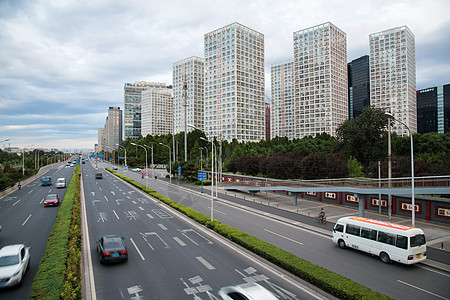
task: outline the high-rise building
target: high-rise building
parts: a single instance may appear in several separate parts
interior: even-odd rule
[[[122,143],[122,110],[118,107],[109,107],[108,111],[108,115],[106,119],[105,126],[105,146],[110,150],[118,148],[117,144]]]
[[[271,90],[270,127],[270,138],[281,137],[287,137],[292,140],[295,136],[294,123],[295,120],[294,115],[294,71],[293,73],[294,60],[292,59],[287,61],[276,63],[271,65]]]
[[[141,81],[137,81],[134,83],[125,83],[124,88],[124,135],[125,139],[131,138],[136,141],[138,140],[141,133],[141,91],[154,87],[157,87],[161,84],[156,83]]]
[[[450,132],[450,84],[418,90],[416,94],[417,98],[417,129],[419,133],[430,133],[428,132],[446,133]]]
[[[301,138],[307,136],[314,136],[321,133],[327,133],[332,136],[336,136],[336,130],[341,123],[348,119],[348,87],[346,34],[332,23],[329,22],[298,31],[293,33],[294,49],[294,84],[295,92],[294,96],[295,138]]]
[[[185,130],[185,123],[192,125],[196,128],[203,131],[204,129],[204,58],[193,56],[174,63],[173,66],[173,125],[174,135]],[[195,129],[186,125],[186,132],[188,132]],[[185,112],[186,114],[186,118],[187,122],[185,122]]]
[[[106,150],[105,143],[105,129],[104,127],[102,128],[98,128],[98,137],[97,152],[98,154],[98,152]]]
[[[268,141],[271,139],[270,130],[271,119],[270,116],[270,103],[265,102],[265,140]]]
[[[142,118],[141,127],[142,125],[141,133],[143,137],[149,135],[153,136],[158,135],[167,135],[173,133],[173,95],[172,86],[166,86],[163,82],[157,86],[142,91],[141,99],[142,103]]]
[[[348,64],[348,84],[349,92],[348,90],[349,112],[349,119],[355,118],[362,113],[363,108],[370,105],[370,87],[369,64],[369,56],[365,55],[352,61]]]
[[[415,38],[413,34],[407,26],[401,26],[369,35],[370,45],[370,85],[371,105],[389,112],[398,120],[406,124],[412,132],[417,132],[416,80],[415,51]],[[402,125],[395,121],[392,128],[397,134],[404,135],[408,135],[408,130]]]
[[[265,128],[264,53],[264,35],[254,30],[235,22],[229,25],[205,34],[204,39],[205,61],[205,132],[208,137],[216,137],[220,140],[259,141],[265,138]]]

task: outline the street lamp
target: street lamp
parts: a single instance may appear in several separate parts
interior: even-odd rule
[[[24,164],[24,152],[25,148],[27,148],[32,146],[34,145],[30,145],[25,147],[22,149],[23,165],[22,169],[23,175],[24,176],[25,167]]]
[[[211,142],[212,146],[212,159],[211,178],[211,222],[213,222],[213,211],[214,197],[214,148],[215,146],[213,141]],[[203,140],[209,142],[208,140],[202,137],[199,138]],[[216,195],[217,197],[217,192]]]
[[[122,147],[124,149],[125,153],[125,166],[127,166],[127,152],[126,147],[122,146],[118,144],[116,144],[118,147]]]
[[[147,172],[148,174],[147,156],[147,151],[146,147],[143,146],[135,143],[130,143],[133,145],[143,148],[145,151],[146,159],[145,157],[146,162],[145,164],[146,172],[145,177],[146,181],[145,182],[147,188],[148,186],[147,182],[148,180]]]
[[[168,148],[169,150],[169,182],[171,185],[171,151],[169,146],[162,143],[159,143],[159,144]]]
[[[409,127],[403,122],[395,118],[391,113],[385,111],[385,115],[389,118],[403,125],[407,128],[408,131],[410,136],[411,152],[411,182],[412,188],[411,186],[412,200],[412,227],[415,227],[415,204],[414,177],[414,166],[413,145],[413,136],[411,131]]]

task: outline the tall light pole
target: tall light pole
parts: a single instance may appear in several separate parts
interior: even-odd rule
[[[148,186],[148,178],[147,174],[148,172],[147,155],[147,151],[146,147],[145,147],[141,145],[139,145],[135,143],[131,143],[131,144],[136,146],[139,147],[143,148],[145,151],[146,158],[145,159],[146,163],[145,164],[146,171],[145,174],[146,172],[145,176],[146,180],[145,183],[147,188]]]
[[[169,150],[169,182],[171,185],[171,151],[169,146],[162,143],[158,143],[161,145],[168,148]]]
[[[27,148],[32,146],[34,145],[30,145],[25,147],[22,149],[23,165],[22,170],[23,173],[23,177],[24,175],[25,168],[24,163],[24,154],[25,148]]]
[[[211,222],[213,222],[213,216],[214,208],[213,210],[214,204],[214,149],[215,145],[213,139],[211,143],[212,145],[212,158],[211,177]],[[208,140],[202,137],[199,138],[203,140],[209,142]]]
[[[412,188],[411,186],[412,200],[412,227],[415,227],[415,197],[414,184],[415,186],[414,179],[414,164],[413,143],[413,136],[411,131],[409,127],[403,122],[395,118],[391,113],[385,112],[385,115],[389,118],[403,125],[407,128],[408,131],[410,136],[411,152],[411,182]]]
[[[185,163],[187,160],[187,85],[185,81],[184,84],[184,114],[185,128],[184,132],[185,142]]]
[[[125,152],[125,166],[127,166],[127,152],[126,147],[122,146],[118,144],[116,144],[117,146],[123,148]]]

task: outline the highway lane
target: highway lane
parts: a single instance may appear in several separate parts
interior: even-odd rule
[[[54,193],[58,194],[61,200],[64,198],[66,188],[56,189],[54,182],[57,178],[64,177],[68,184],[75,168],[67,168],[61,163],[50,166],[44,175],[52,177],[53,184],[50,186],[40,186],[40,178],[34,180],[26,185],[10,194],[0,199],[0,223],[2,227],[0,234],[0,248],[6,245],[23,243],[30,248],[31,258],[30,270],[26,273],[24,282],[22,286],[15,288],[0,290],[0,299],[29,299],[32,290],[31,285],[38,269],[40,260],[45,252],[47,241],[53,227],[54,223],[59,207],[52,207],[44,208],[42,199],[49,193]]]
[[[314,229],[317,224],[312,218],[294,214],[284,221],[277,221],[281,218],[274,213],[275,209],[269,214],[265,207],[250,203],[245,203],[246,207],[241,207],[234,203],[233,197],[221,195],[221,199],[225,198],[230,201],[215,201],[214,208],[214,217],[224,223],[262,239],[311,262],[343,275],[372,289],[397,299],[408,299],[412,297],[420,297],[420,299],[449,299],[450,290],[447,284],[450,276],[447,272],[432,269],[422,264],[408,266],[397,264],[391,264],[387,265],[380,262],[378,258],[353,250],[342,250],[332,243],[328,234],[323,234]],[[208,190],[205,194],[193,193],[175,184],[169,185],[161,180],[150,180],[150,187],[171,199],[194,209],[206,215],[210,215],[210,195]],[[136,173],[128,172],[127,176],[142,182]],[[251,205],[255,208],[249,209],[247,205]],[[327,224],[330,230],[333,224]]]
[[[144,195],[107,172],[103,171],[103,179],[94,179],[95,171],[89,163],[83,166],[83,184],[89,230],[89,238],[95,284],[96,298],[103,299],[142,297],[149,299],[217,299],[217,292],[223,286],[240,284],[249,281],[256,281],[284,299],[317,299],[324,298],[316,291],[312,291],[300,282],[295,281],[255,259],[245,251],[239,249],[224,239],[173,211],[159,202]],[[95,240],[103,234],[117,234],[125,236],[130,257],[127,263],[112,265],[101,265],[96,257]]]

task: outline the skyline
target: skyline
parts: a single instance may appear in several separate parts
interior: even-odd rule
[[[192,56],[204,57],[203,44],[205,34],[235,22],[242,24],[264,34],[265,44],[265,88],[266,98],[270,97],[270,65],[293,58],[293,32],[330,21],[347,34],[347,63],[369,53],[369,34],[404,25],[408,26],[416,37],[416,90],[450,83],[450,55],[446,52],[450,47],[450,39],[446,31],[450,24],[450,17],[445,14],[450,8],[450,2],[441,0],[425,1],[371,1],[367,3],[356,1],[318,1],[313,4],[297,1],[260,1],[245,3],[234,1],[191,1],[187,7],[184,1],[171,1],[164,3],[153,1],[129,1],[125,3],[117,1],[53,1],[9,0],[0,2],[0,80],[0,141],[11,138],[0,146],[23,147],[31,144],[41,148],[92,148],[97,141],[98,129],[104,126],[109,107],[124,107],[123,90],[124,82],[151,81],[172,84],[173,63]]]

